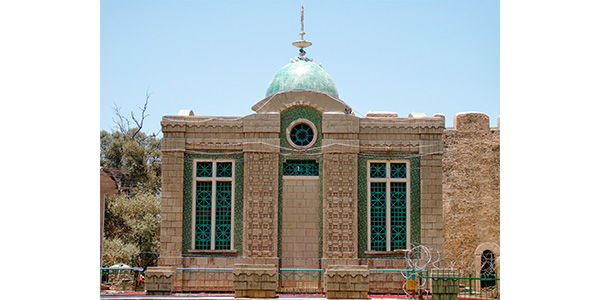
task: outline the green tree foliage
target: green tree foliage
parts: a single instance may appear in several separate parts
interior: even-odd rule
[[[147,92],[140,122],[131,114],[135,126],[131,127],[131,120],[121,114],[119,109],[115,107],[115,114],[118,118],[116,129],[111,132],[100,130],[100,165],[117,171],[121,175],[118,179],[121,189],[119,195],[106,195],[103,252],[103,266],[107,267],[119,263],[124,263],[132,266],[145,268],[156,264],[160,247],[160,224],[161,160],[160,139],[154,134],[147,135],[141,131],[145,116],[145,112],[149,97]]]
[[[136,185],[141,185],[142,189],[156,193],[160,193],[161,184],[160,180],[161,176],[161,161],[160,140],[153,135],[147,135],[141,132],[135,133],[135,129],[131,129],[125,132],[115,131],[111,133],[103,130],[100,133],[100,166],[108,168],[121,169],[129,172],[128,179]]]
[[[106,199],[105,222],[104,251],[103,266],[110,266],[119,263],[125,263],[129,265],[145,268],[149,266],[156,265],[160,246],[159,238],[160,230],[160,204],[159,199],[151,192],[141,189],[129,194],[124,193],[117,195],[108,195]]]

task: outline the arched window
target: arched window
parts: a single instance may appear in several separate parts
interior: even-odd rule
[[[496,277],[495,265],[495,261],[493,252],[489,250],[484,250],[481,256],[481,277],[482,279],[481,284],[481,288],[491,287],[496,285],[496,280],[485,280],[488,279],[495,279]]]

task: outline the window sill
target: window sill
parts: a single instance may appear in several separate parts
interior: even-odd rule
[[[237,255],[238,251],[236,250],[190,250],[192,249],[186,251],[188,252],[186,253],[196,255],[208,254],[215,255],[213,254],[224,255]]]
[[[364,254],[369,257],[386,256],[405,256],[409,251],[410,250],[400,249],[396,249],[398,250],[390,251],[365,251]]]

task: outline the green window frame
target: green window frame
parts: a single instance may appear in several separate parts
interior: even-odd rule
[[[406,160],[390,161],[374,161],[368,161],[367,171],[368,191],[368,231],[369,235],[368,244],[368,251],[392,251],[398,249],[408,249],[410,244],[410,161]]]
[[[194,208],[192,224],[193,239],[192,241],[193,249],[198,250],[232,250],[234,244],[233,237],[235,186],[235,160],[202,160],[198,159],[193,161],[193,174],[195,174],[193,188],[193,208]]]

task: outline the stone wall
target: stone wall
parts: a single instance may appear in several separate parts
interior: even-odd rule
[[[472,255],[480,244],[487,243],[500,245],[500,130],[489,127],[489,117],[482,113],[458,113],[454,119],[454,128],[449,128],[444,131],[443,178],[444,216],[444,247],[446,255],[459,254],[466,250]]]
[[[161,213],[161,229],[160,233],[161,245],[161,254],[159,258],[158,265],[180,267],[182,262],[182,232],[183,226],[182,222],[183,218],[182,212],[183,208],[183,189],[184,151],[182,151],[185,141],[183,137],[183,133],[178,131],[169,132],[165,132],[163,127],[164,137],[162,143],[162,190]]]

